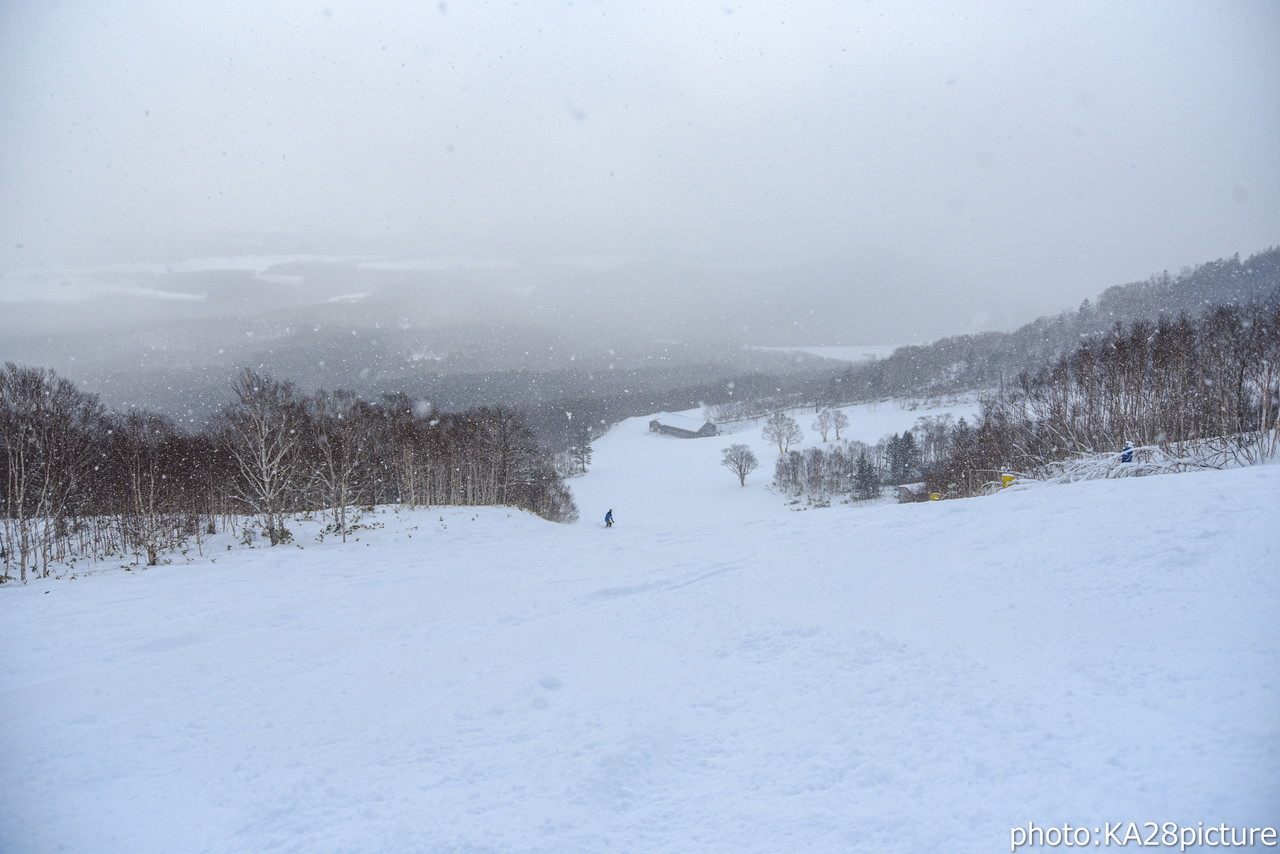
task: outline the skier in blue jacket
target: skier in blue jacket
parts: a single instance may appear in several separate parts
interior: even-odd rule
[[[609,509],[606,514],[605,519],[605,523],[606,527],[612,527],[613,521],[613,516],[612,509]]]

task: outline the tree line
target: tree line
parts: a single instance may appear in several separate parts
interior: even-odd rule
[[[946,438],[955,423],[950,415],[920,417],[912,429],[886,435],[874,444],[847,439],[799,450],[788,448],[781,449],[775,463],[772,487],[777,492],[817,506],[828,506],[833,498],[842,496],[855,500],[869,500],[880,496],[883,487],[918,482],[925,471],[941,462],[948,448]],[[772,422],[791,418],[783,415],[766,422],[765,433],[770,435]],[[822,410],[813,428],[819,430],[822,419]]]
[[[804,441],[805,435],[796,418],[784,411],[775,412],[764,419],[760,436],[778,449],[771,488],[776,492],[818,506],[828,506],[834,498],[842,496],[855,500],[878,498],[884,485],[898,485],[920,480],[924,470],[939,463],[947,449],[947,437],[954,424],[951,415],[921,417],[911,430],[885,435],[874,445],[840,436],[840,431],[849,426],[848,416],[840,410],[819,407],[811,427],[821,437],[821,444],[800,450],[791,447]],[[734,444],[723,450],[721,464],[732,472],[744,487],[747,476],[759,466],[759,460],[746,444]]]
[[[1185,314],[1114,324],[1108,331],[1080,340],[1074,350],[1034,370],[1026,370],[981,398],[978,419],[922,418],[911,431],[887,436],[874,446],[854,441],[837,442],[831,447],[791,448],[804,438],[797,421],[781,412],[768,418],[761,436],[778,447],[773,484],[775,491],[822,506],[836,496],[875,497],[879,486],[923,481],[923,492],[956,498],[984,493],[1006,474],[1037,476],[1062,463],[1090,455],[1109,455],[1116,464],[1133,460],[1124,450],[1129,445],[1140,463],[1160,458],[1170,465],[1252,464],[1273,458],[1280,446],[1280,297],[1266,301],[1214,306],[1195,318]],[[740,466],[728,460],[724,464],[744,479]],[[821,412],[813,427],[821,432],[824,422]]]
[[[1126,443],[1157,449],[1175,458],[1194,444],[1197,456],[1211,464],[1255,463],[1273,456],[1280,443],[1280,299],[1239,305],[1216,306],[1194,319],[1183,315],[1114,325],[1108,332],[1082,340],[1074,351],[1035,371],[1025,371],[999,391],[980,398],[980,418],[974,427],[961,422],[948,433],[946,460],[925,472],[929,490],[949,495],[978,495],[1003,472],[1024,473],[1079,455],[1121,450]]]
[[[327,514],[327,532],[345,539],[357,522],[361,508],[377,505],[510,505],[562,523],[577,516],[571,494],[519,411],[503,406],[474,407],[457,413],[435,412],[402,394],[384,395],[380,401],[367,401],[348,391],[300,393],[293,384],[246,368],[232,381],[232,398],[199,432],[183,432],[166,416],[140,411],[110,412],[96,398],[50,370],[7,363],[0,373],[0,557],[7,580],[15,567],[24,582],[32,571],[46,575],[53,563],[131,554],[152,565],[166,552],[253,517],[245,532],[259,532],[273,545],[291,540],[287,517],[302,512]]]

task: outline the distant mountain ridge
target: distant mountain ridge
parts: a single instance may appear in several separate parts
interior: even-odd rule
[[[993,332],[945,337],[930,344],[901,347],[885,359],[847,369],[824,393],[829,402],[840,402],[891,396],[950,394],[994,388],[1025,370],[1034,370],[1075,349],[1081,339],[1136,320],[1158,320],[1161,316],[1196,315],[1215,305],[1237,305],[1253,301],[1280,301],[1280,247],[1272,247],[1241,261],[1238,255],[1183,270],[1176,276],[1163,272],[1144,281],[1109,287],[1094,303],[1086,299],[1078,310],[1041,318],[1010,333]]]

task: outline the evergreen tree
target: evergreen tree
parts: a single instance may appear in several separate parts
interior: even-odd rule
[[[570,439],[569,456],[574,473],[586,473],[593,458],[592,438],[589,425],[582,421],[575,421],[569,429]]]
[[[880,478],[865,452],[860,453],[855,465],[854,480],[854,497],[861,500],[868,500],[878,497],[881,484]]]
[[[909,431],[904,431],[901,435],[893,434],[888,440],[886,448],[887,452],[889,473],[889,482],[895,484],[908,483],[917,474],[920,464],[920,451],[913,434]]]

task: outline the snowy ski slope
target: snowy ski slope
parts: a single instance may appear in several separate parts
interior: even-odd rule
[[[0,586],[0,759],[8,792],[0,818],[0,852],[176,852],[987,852],[1008,850],[1012,827],[1143,822],[1276,826],[1280,801],[1280,466],[1008,490],[990,498],[908,505],[878,504],[796,512],[765,490],[773,460],[756,427],[713,439],[681,440],[649,433],[646,419],[630,419],[597,443],[591,473],[573,483],[584,521],[565,527],[502,508],[386,512],[355,543],[315,542],[315,525],[297,527],[298,547],[213,549],[189,564]],[[872,441],[926,413],[852,408],[850,435]],[[763,463],[743,488],[718,462],[720,449],[738,440],[754,446]],[[619,524],[606,531],[599,520],[612,507]]]

